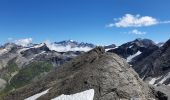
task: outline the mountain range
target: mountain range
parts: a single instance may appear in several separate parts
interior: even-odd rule
[[[170,60],[170,40],[164,43],[162,42],[157,44],[151,40],[147,39],[141,39],[139,38],[132,41],[123,44],[119,46],[113,44],[106,46],[99,47],[93,44],[81,42],[81,43],[72,40],[68,40],[64,41],[51,43],[47,42],[38,44],[30,44],[26,46],[22,46],[14,43],[7,43],[0,47],[0,96],[5,100],[35,100],[30,98],[34,95],[45,92],[47,92],[37,98],[44,100],[51,99],[63,94],[67,95],[74,94],[79,92],[79,94],[89,91],[93,93],[94,92],[92,100],[109,100],[115,98],[115,100],[120,99],[133,99],[142,98],[142,100],[156,99],[161,100],[167,100],[170,92],[168,90],[170,83]],[[149,83],[151,85],[146,85]]]

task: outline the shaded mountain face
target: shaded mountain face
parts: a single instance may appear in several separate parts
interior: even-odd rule
[[[150,84],[161,84],[170,85],[170,40],[168,40],[164,45],[147,57],[139,62],[135,63],[134,62],[134,67],[133,67],[137,73],[138,73],[140,77],[147,81],[149,81]]]
[[[165,42],[160,42],[156,44],[158,47],[162,47],[163,46]]]
[[[35,98],[35,94],[40,93],[40,96],[36,99],[39,100],[49,100],[53,98],[55,98],[61,95],[61,94],[65,94],[68,95],[78,93],[83,91],[90,90],[94,91],[94,96],[93,100],[108,100],[131,99],[140,99],[144,100],[155,99],[157,100],[157,98],[162,97],[155,92],[147,85],[141,81],[137,74],[128,64],[124,59],[120,57],[113,53],[105,53],[104,49],[100,47],[98,47],[84,54],[79,56],[72,60],[55,69],[49,73],[44,78],[37,82],[31,83],[31,84],[17,90],[13,91],[2,98],[5,100],[21,100],[34,96]]]
[[[121,46],[118,47],[110,50],[107,52],[111,52],[115,53],[124,58],[128,60],[126,61],[133,65],[133,63],[135,63],[146,57],[154,51],[158,49],[159,48],[152,40],[146,39],[136,39],[136,40],[129,42],[126,43],[121,45]],[[135,57],[140,56],[137,58]]]

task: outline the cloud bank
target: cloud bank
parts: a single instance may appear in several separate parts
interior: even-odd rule
[[[30,38],[24,38],[26,39],[22,39],[16,40],[14,42],[15,44],[20,45],[25,47],[32,43],[32,40],[34,39]]]
[[[153,17],[149,16],[142,16],[138,14],[139,15],[125,14],[123,17],[119,18],[114,18],[115,23],[114,21],[114,23],[109,23],[111,24],[106,25],[106,27],[119,27],[117,28],[121,27],[123,28],[132,27],[139,27],[150,26],[160,24],[166,24],[170,23],[170,21],[160,21],[157,19]]]
[[[62,52],[75,51],[82,51],[86,52],[92,49],[94,48],[86,47],[73,47],[70,45],[63,46],[63,45],[52,43],[49,42],[51,41],[45,41],[45,43],[50,50],[53,50],[58,52]]]

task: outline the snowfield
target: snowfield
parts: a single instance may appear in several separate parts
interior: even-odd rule
[[[26,100],[35,100],[42,96],[43,95],[48,93],[49,89],[46,90],[40,93],[34,95],[30,97],[25,99]]]
[[[53,99],[51,100],[93,100],[94,96],[94,89],[92,89],[82,92],[71,95],[64,95],[64,94],[60,96]]]
[[[64,95],[64,94],[55,98],[51,99],[52,100],[93,100],[94,96],[94,89],[89,89],[91,90],[88,90],[78,93],[70,95]],[[48,89],[40,93],[34,95],[28,98],[24,99],[25,100],[35,100],[44,95],[47,94],[50,89]]]

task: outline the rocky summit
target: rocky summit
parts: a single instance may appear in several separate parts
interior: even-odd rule
[[[124,58],[128,60],[126,61],[133,65],[135,63],[140,61],[145,58],[154,51],[158,49],[159,48],[152,40],[148,39],[143,39],[139,38],[137,39],[136,39],[132,41],[125,43],[113,49],[108,50],[108,52],[112,52],[115,53]]]
[[[21,100],[25,99],[28,100],[32,100],[36,98],[38,100],[60,100],[62,99],[53,99],[58,97],[60,98],[64,95],[63,94],[68,96],[68,95],[72,94],[79,95],[75,93],[77,93],[81,94],[82,91],[85,95],[87,91],[92,91],[88,93],[93,93],[94,91],[94,96],[91,100],[167,100],[163,93],[159,92],[156,92],[155,89],[142,82],[138,75],[129,65],[124,59],[113,53],[106,53],[104,49],[101,47],[96,47],[96,48],[86,53],[81,55],[66,63],[56,68],[50,72],[42,79],[40,81],[34,82],[26,86],[19,89],[13,91],[8,94],[3,96],[3,100]],[[78,99],[72,99],[75,100],[80,100]],[[80,98],[84,96],[79,97]]]

